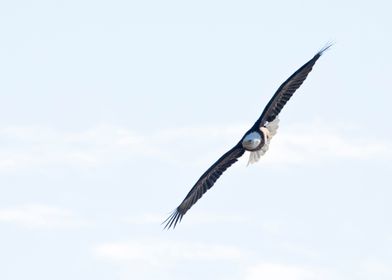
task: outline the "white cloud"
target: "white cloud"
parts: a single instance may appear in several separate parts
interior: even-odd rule
[[[364,134],[362,130],[349,125],[336,124],[328,124],[321,121],[318,120],[304,124],[290,125],[285,126],[283,120],[281,124],[276,136],[273,138],[268,151],[261,161],[264,164],[303,164],[337,160],[344,159],[365,160],[376,159],[388,159],[392,158],[392,147],[391,142],[387,139],[378,139],[375,134]],[[171,150],[174,157],[181,158],[181,162],[196,162],[202,165],[210,163],[211,159],[206,159],[206,155],[216,154],[218,149],[221,151],[223,146],[230,148],[230,145],[235,143],[243,134],[247,127],[246,125],[235,124],[228,126],[209,126],[202,128],[181,128],[163,131],[156,134],[160,140],[154,145]],[[174,151],[172,143],[184,143],[191,143],[184,148],[181,144],[177,146],[180,151]],[[195,158],[195,149],[198,151],[203,151],[203,154],[197,153]],[[171,143],[166,147],[165,142]],[[189,154],[193,155],[190,160]],[[249,157],[246,153],[244,157]]]
[[[228,148],[240,138],[248,126],[235,124],[233,125],[213,125],[201,127],[184,127],[164,129],[143,133],[134,132],[128,128],[109,125],[97,126],[87,130],[78,132],[74,131],[70,132],[40,127],[10,127],[0,129],[0,136],[4,145],[0,146],[0,169],[37,166],[60,165],[92,166],[104,164],[109,164],[114,161],[132,158],[136,156],[147,158],[158,158],[175,163],[203,165],[210,163],[212,157]],[[391,141],[379,139],[374,134],[365,134],[361,131],[350,129],[349,133],[340,125],[336,126],[317,121],[305,124],[288,126],[281,125],[276,136],[272,140],[269,150],[262,160],[262,164],[291,164],[310,163],[341,159],[353,159],[360,160],[392,158],[392,148]]]
[[[298,125],[293,125],[284,129],[279,129],[278,134],[272,141],[269,152],[265,155],[265,163],[276,163],[280,164],[285,163],[312,163],[340,159],[354,159],[358,160],[379,159],[386,159],[392,157],[392,146],[389,141],[375,138],[373,135],[363,134],[362,130],[356,130],[349,126],[350,128],[348,133],[342,125],[328,125],[320,121],[315,121],[310,123]]]
[[[175,241],[169,241],[154,239],[147,239],[143,240],[124,242],[102,244],[96,247],[94,251],[95,256],[101,259],[118,262],[128,262],[137,261],[154,266],[163,266],[173,264],[179,261],[189,260],[202,261],[227,261],[238,260],[243,257],[243,253],[238,248],[227,246]]]
[[[262,230],[267,233],[269,234],[276,235],[282,233],[284,230],[284,223],[280,221],[263,221],[261,225]]]
[[[358,275],[359,277],[363,277],[365,279],[392,279],[392,263],[383,261],[373,258],[371,259],[365,260],[361,266],[362,268]]]
[[[58,208],[40,204],[29,204],[21,206],[12,208],[0,209],[0,223],[11,223],[20,226],[32,229],[46,229],[69,228],[74,228],[84,226],[88,224],[87,222],[77,218],[70,210]]]
[[[296,255],[304,256],[310,258],[314,259],[315,258],[319,258],[320,256],[319,252],[315,251],[315,250],[308,247],[303,244],[290,242],[284,241],[285,242],[281,242],[279,245],[280,248],[287,252],[293,253]]]
[[[140,145],[142,141],[137,134],[125,129],[113,126],[99,126],[80,132],[69,132],[41,127],[11,127],[0,129],[0,134],[1,138],[6,145],[0,147],[0,168],[19,168],[35,166],[71,165],[92,166],[103,163],[114,158],[144,151],[144,149],[140,149]]]
[[[180,241],[168,240],[164,238],[157,239],[149,238],[131,240],[126,242],[117,242],[101,244],[95,247],[92,252],[95,258],[103,262],[108,262],[120,267],[124,275],[119,279],[132,279],[136,278],[149,279],[172,279],[175,274],[192,264],[192,267],[202,265],[217,264],[230,265],[234,272],[246,256],[242,250],[232,246],[203,243],[204,242]]]
[[[343,279],[336,273],[328,269],[313,267],[280,263],[264,262],[255,262],[256,255],[251,252],[246,252],[235,247],[223,245],[214,245],[210,244],[179,241],[169,241],[160,239],[144,239],[125,242],[108,243],[99,245],[93,251],[94,256],[100,260],[113,262],[122,265],[127,269],[131,270],[133,274],[140,275],[148,271],[153,271],[166,274],[172,269],[174,269],[180,265],[182,261],[203,262],[215,262],[220,261],[232,266],[234,270],[238,270],[239,275],[243,275],[241,279],[250,280],[257,280],[261,279],[270,280],[325,280],[334,279],[338,280]],[[255,263],[250,266],[249,263]]]
[[[145,214],[135,215],[130,217],[126,217],[121,220],[126,223],[135,225],[146,224],[158,224],[163,222],[164,216],[161,215],[163,214],[153,213],[143,213]]]
[[[333,273],[325,270],[311,267],[306,267],[298,265],[294,265],[275,263],[263,262],[250,267],[247,272],[245,280],[257,280],[261,279],[270,280],[325,280],[333,279],[337,280],[341,278]]]

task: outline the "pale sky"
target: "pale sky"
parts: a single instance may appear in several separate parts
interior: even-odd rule
[[[263,280],[383,280],[392,278],[391,170],[392,150],[391,106],[392,24],[390,1],[126,1],[0,1],[0,233],[0,280],[86,280],[226,279]],[[308,78],[280,114],[280,127],[266,155],[257,164],[247,167],[248,154],[244,155],[187,214],[175,230],[163,231],[161,223],[182,200],[198,178],[213,162],[234,145],[259,116],[267,102],[282,82],[331,40],[336,43],[317,63]]]

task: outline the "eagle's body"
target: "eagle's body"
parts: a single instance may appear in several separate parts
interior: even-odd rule
[[[330,46],[330,44],[320,51],[310,60],[301,67],[282,84],[278,89],[267,105],[259,118],[252,127],[248,130],[237,144],[214,163],[199,179],[187,195],[183,201],[169,217],[165,221],[165,228],[175,227],[185,214],[207,190],[211,188],[224,171],[234,163],[247,151],[250,151],[249,164],[257,162],[260,158],[268,149],[271,138],[275,135],[277,130],[279,121],[278,116],[284,106],[294,93],[301,85],[307,77],[312,68],[316,62],[321,56]]]
[[[277,117],[276,116],[275,120],[261,127],[260,129],[262,133],[264,139],[266,139],[264,144],[260,147],[262,148],[256,150],[250,151],[248,165],[257,162],[261,157],[261,156],[265,154],[269,147],[269,144],[272,138],[277,132],[277,130],[279,126],[279,118]],[[251,134],[248,134],[250,137],[253,132],[249,133]]]

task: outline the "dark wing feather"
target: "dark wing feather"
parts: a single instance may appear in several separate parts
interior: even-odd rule
[[[255,123],[254,127],[259,127],[263,126],[267,122],[272,122],[280,112],[287,102],[292,96],[296,90],[300,87],[311,71],[313,67],[316,62],[321,56],[331,45],[328,45],[321,50],[310,60],[300,68],[285,81],[278,89],[274,95],[265,108],[259,119]]]
[[[182,202],[173,212],[163,223],[165,223],[165,228],[175,227],[177,223],[181,221],[182,218],[185,214],[203,195],[207,190],[211,188],[224,171],[233,164],[243,155],[245,151],[242,146],[240,141],[238,144],[226,153],[213,164],[199,179],[190,191]]]

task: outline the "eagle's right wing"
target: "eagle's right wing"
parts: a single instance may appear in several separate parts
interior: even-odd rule
[[[272,122],[279,114],[287,102],[292,96],[296,90],[300,87],[311,71],[313,66],[316,62],[327,49],[331,47],[331,43],[321,50],[310,60],[300,68],[293,74],[280,86],[267,105],[264,110],[260,117],[256,122],[254,126],[256,127],[260,127],[264,126],[267,122]]]

